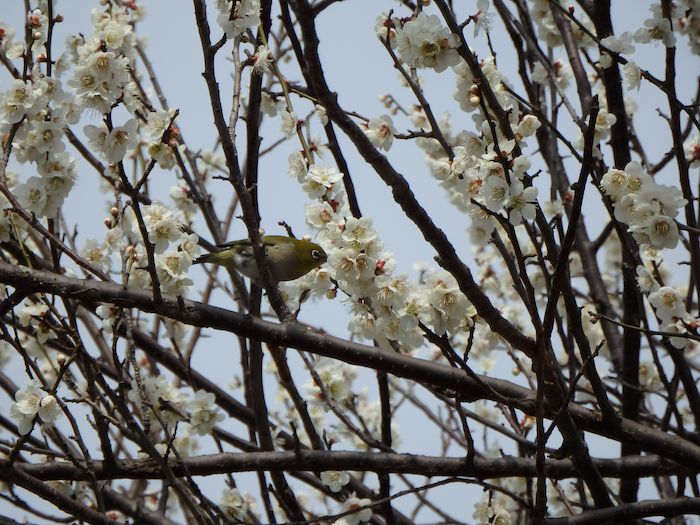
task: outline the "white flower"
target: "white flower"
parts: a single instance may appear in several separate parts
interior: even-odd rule
[[[320,198],[329,193],[333,193],[334,187],[342,181],[343,174],[333,167],[325,167],[317,164],[313,164],[309,168],[306,174],[305,180],[303,188],[311,198]]]
[[[327,486],[328,486],[331,491],[336,493],[341,491],[343,487],[349,483],[350,477],[348,473],[344,471],[323,471],[320,478],[322,483]]]
[[[485,201],[486,206],[490,211],[497,212],[505,205],[510,196],[509,191],[509,187],[505,179],[498,176],[488,176],[482,186],[482,191]]]
[[[339,219],[332,207],[328,202],[318,202],[320,203],[309,204],[305,206],[305,215],[307,224],[319,230],[336,221]]]
[[[642,165],[638,162],[632,161],[625,166],[624,170],[627,175],[626,179],[627,191],[634,192],[639,192],[651,187],[655,184],[651,176],[644,172]]]
[[[654,215],[646,225],[646,230],[651,246],[655,248],[675,248],[680,238],[677,226],[674,220],[668,217],[661,215]]]
[[[493,515],[493,512],[489,503],[488,499],[482,500],[474,504],[474,511],[472,517],[478,525],[489,524],[490,520]]]
[[[324,127],[327,125],[329,121],[326,110],[322,105],[316,104],[314,110],[314,112],[316,116]]]
[[[674,47],[677,43],[669,20],[663,17],[659,8],[655,16],[644,21],[645,28],[641,28],[636,31],[633,38],[640,43],[648,43],[653,40],[658,41],[662,41],[666,47]]]
[[[47,200],[46,181],[42,178],[33,176],[29,178],[25,184],[18,185],[16,191],[16,195],[21,205],[28,211],[39,217],[43,218]]]
[[[265,114],[271,117],[275,117],[281,108],[282,104],[279,100],[270,96],[271,95],[264,91],[262,92],[261,107]]]
[[[89,238],[85,242],[81,251],[82,256],[93,265],[108,272],[111,268],[112,261],[110,255],[110,248],[94,239]]]
[[[625,171],[613,168],[607,171],[601,179],[600,186],[604,193],[610,197],[614,201],[621,199],[628,191],[627,184],[627,175]]]
[[[137,130],[138,124],[136,120],[132,118],[127,121],[123,126],[116,126],[110,132],[104,124],[100,126],[89,125],[85,126],[84,131],[89,140],[90,145],[101,154],[109,163],[117,163],[123,159],[127,151],[133,148],[138,141],[139,137]]]
[[[487,34],[490,30],[492,25],[494,15],[489,12],[490,4],[489,0],[477,0],[477,13],[471,17],[474,23],[474,37],[478,36],[482,28]]]
[[[147,227],[149,227],[148,240],[155,245],[155,253],[163,253],[168,247],[170,243],[180,239],[181,235],[180,225],[173,217],[168,215],[154,222]]]
[[[0,96],[0,114],[4,117],[1,119],[10,124],[20,122],[25,115],[33,113],[33,107],[35,104],[37,96],[41,95],[41,91],[35,91],[30,81],[24,82],[18,79],[11,81],[9,89]]]
[[[555,60],[551,66],[551,73],[553,74],[554,80],[558,88],[562,90],[567,88],[573,75],[573,72],[569,64],[560,60]],[[550,77],[550,71],[541,62],[537,62],[533,67],[531,78],[537,83],[543,85],[549,81]]]
[[[225,415],[221,413],[216,404],[216,398],[214,394],[203,390],[200,390],[195,393],[194,399],[190,402],[188,406],[190,414],[190,423],[194,432],[200,435],[206,435],[211,433],[215,425],[225,419]]]
[[[132,381],[132,387],[128,394],[128,399],[138,405],[142,405],[141,391],[152,409],[158,411],[159,418],[171,429],[179,421],[185,419],[186,400],[186,395],[178,388],[173,384],[169,383],[167,379],[162,376],[148,376],[144,378],[141,385],[137,384],[135,380]],[[147,407],[142,407],[143,411]]]
[[[395,132],[392,119],[386,115],[381,115],[380,117],[371,119],[369,120],[365,134],[373,145],[388,152],[391,147]]]
[[[290,112],[285,110],[281,112],[280,125],[280,129],[283,134],[287,137],[291,137],[295,133],[297,128],[298,118],[294,112]]]
[[[644,187],[639,196],[640,201],[656,205],[660,213],[669,217],[674,218],[678,215],[678,211],[687,204],[687,200],[682,195],[681,191],[677,187],[658,184],[654,183],[648,187]]]
[[[534,115],[528,114],[523,116],[517,127],[517,131],[516,133],[522,137],[528,137],[534,134],[542,125],[538,118]]]
[[[133,148],[137,143],[139,138],[137,130],[138,126],[138,122],[132,118],[127,121],[123,126],[114,127],[110,133],[110,140],[106,146],[104,153],[106,158],[110,162],[115,163],[121,161],[124,157],[127,151]]]
[[[446,28],[441,26],[440,19],[435,15],[427,15],[421,11],[414,20],[410,20],[397,30],[397,46],[402,59],[409,67],[424,68],[432,68],[439,73],[450,66],[455,66],[459,61],[459,55],[455,48],[459,45],[457,37]]]
[[[660,331],[675,334],[684,334],[688,332],[683,325],[680,319],[678,321],[672,322],[660,327]],[[689,342],[689,339],[681,337],[677,337],[669,336],[669,340],[672,346],[678,349],[683,349],[687,347]]]
[[[635,49],[634,45],[632,43],[632,36],[629,32],[625,32],[618,36],[609,36],[600,40],[601,45],[613,53],[621,55],[628,55],[634,53]],[[610,67],[613,63],[612,57],[605,51],[601,51],[599,62],[601,67],[606,68]]]
[[[220,13],[217,17],[217,22],[224,31],[228,39],[232,39],[241,35],[248,29],[259,25],[260,21],[260,0],[217,0],[216,3]]]
[[[507,205],[509,209],[509,220],[512,225],[516,226],[522,223],[523,219],[531,221],[536,217],[537,188],[533,186],[526,188],[520,180],[515,180],[511,183],[509,192],[510,196]]]
[[[159,110],[148,113],[147,122],[144,128],[144,135],[152,140],[160,142],[165,132],[170,124],[172,115],[167,111]]]
[[[383,13],[375,18],[374,30],[377,38],[384,42],[388,40],[393,48],[396,44],[396,28],[399,22],[396,18],[390,18],[388,13]]]
[[[632,90],[634,89],[639,90],[641,78],[641,71],[639,67],[634,61],[629,61],[622,67],[626,88]]]
[[[362,499],[356,497],[354,492],[344,501],[344,507],[346,511],[355,511],[354,513],[349,515],[344,518],[348,525],[356,525],[362,522],[365,522],[370,520],[372,516],[372,512],[371,508],[366,508],[360,511],[359,509],[370,504],[372,500],[364,498]]]
[[[162,455],[164,456],[169,453],[172,454],[172,448],[182,457],[188,457],[193,455],[199,448],[199,444],[195,436],[191,434],[186,424],[184,424],[178,428],[178,434],[171,442],[165,443],[160,443],[155,445],[156,450]]]
[[[674,322],[674,318],[684,318],[687,314],[683,303],[684,299],[673,287],[665,286],[660,288],[656,291],[649,294],[648,298],[649,302],[655,310],[657,315],[663,324],[668,324]]]
[[[255,53],[251,58],[253,62],[253,72],[256,74],[262,74],[268,71],[272,64],[273,60],[271,52],[267,46],[260,44]]]
[[[45,44],[48,32],[48,26],[49,22],[48,17],[40,8],[27,13],[27,25],[31,32],[32,42],[32,50],[37,51]]]
[[[62,412],[56,398],[40,389],[36,382],[30,381],[26,388],[18,391],[15,395],[15,402],[10,408],[10,416],[17,421],[19,431],[23,436],[30,432],[34,418],[38,415],[42,422],[50,425],[61,416]]]
[[[125,23],[121,23],[114,20],[110,20],[103,29],[104,33],[104,42],[109,49],[120,50],[124,45],[126,38],[132,31],[131,26]]]
[[[658,290],[659,286],[652,272],[644,266],[638,265],[636,269],[637,277],[637,282],[639,289],[643,292],[647,292],[654,291]]]
[[[247,514],[250,509],[250,506],[246,498],[243,497],[238,489],[234,488],[225,488],[219,501],[219,505],[227,516],[235,520],[241,521],[245,519]]]
[[[156,255],[156,261],[157,273],[163,293],[178,296],[185,296],[193,282],[187,275],[187,271],[191,265],[191,258],[186,253],[173,251],[166,251],[160,255]]]
[[[372,222],[371,218],[365,216],[358,219],[353,217],[351,217],[346,220],[344,229],[342,235],[342,239],[350,246],[354,249],[359,250],[364,249],[370,242],[374,241],[377,237],[376,231],[372,228]]]
[[[157,162],[160,167],[165,170],[170,170],[176,165],[176,158],[171,147],[163,142],[158,141],[156,142],[151,142],[147,148],[148,155]]]

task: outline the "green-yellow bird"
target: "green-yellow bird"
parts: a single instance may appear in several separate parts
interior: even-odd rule
[[[298,278],[317,268],[327,261],[327,253],[317,244],[305,239],[296,239],[291,237],[270,235],[262,237],[264,248],[273,281],[290,281]],[[234,269],[243,275],[255,281],[260,281],[260,276],[255,259],[251,239],[242,239],[219,245],[217,251],[206,254],[196,259],[193,263],[213,263]]]

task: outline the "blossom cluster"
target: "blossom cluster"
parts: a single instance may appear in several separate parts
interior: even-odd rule
[[[628,226],[628,230],[639,244],[650,246],[657,249],[674,248],[680,239],[678,228],[674,219],[687,203],[679,189],[673,186],[659,184],[645,172],[639,163],[634,161],[627,164],[623,170],[612,168],[602,178],[600,184],[601,190],[612,199],[615,219]]]
[[[384,345],[398,343],[405,352],[421,345],[423,340],[419,324],[424,323],[440,335],[469,323],[470,305],[451,275],[441,271],[428,272],[423,283],[412,283],[405,274],[394,275],[395,261],[392,254],[386,251],[370,218],[351,216],[342,182],[342,174],[334,168],[313,164],[306,170],[298,154],[293,154],[290,160],[290,172],[295,174],[310,197],[320,201],[306,206],[307,224],[316,231],[316,238],[328,254],[328,265],[300,280],[298,286],[314,291],[317,296],[329,289],[333,279],[340,291],[351,299],[354,314],[350,324],[350,331],[364,339],[375,340]]]
[[[146,376],[141,381],[133,380],[131,389],[128,394],[129,400],[139,407],[144,418],[148,418],[157,429],[163,426],[171,432],[177,423],[183,421],[189,422],[189,431],[201,436],[210,434],[216,424],[224,420],[225,416],[220,411],[216,403],[215,394],[200,390],[195,392],[194,398],[190,399],[184,391],[171,382],[163,375],[157,376]],[[151,417],[152,412],[156,414],[156,418]]]
[[[260,0],[216,0],[216,7],[219,13],[217,17],[217,22],[224,31],[228,39],[232,39],[240,36],[249,29],[258,26],[260,22]]]

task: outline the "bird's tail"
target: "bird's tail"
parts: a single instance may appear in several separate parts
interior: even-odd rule
[[[194,263],[192,264],[210,263],[214,263],[219,262],[216,260],[217,252],[211,252],[213,253],[208,253],[200,256],[192,262]]]

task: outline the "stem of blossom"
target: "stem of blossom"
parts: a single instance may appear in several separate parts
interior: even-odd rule
[[[339,146],[332,121],[330,119],[324,127],[328,141],[328,145],[333,155],[337,165],[343,176],[343,183],[347,197],[349,207],[353,217],[358,218],[362,216],[349,167]],[[302,66],[301,71],[309,86],[307,69],[304,65],[305,63],[303,51],[290,15],[289,8],[287,1],[283,0],[280,2],[281,12],[281,18],[298,62]],[[317,104],[321,102],[309,92],[298,88],[292,88],[292,90],[302,96],[307,98]]]
[[[271,56],[272,60],[272,69],[274,74],[277,78],[283,93],[285,99],[286,109],[288,113],[293,114],[293,106],[289,92],[289,87],[286,78],[281,74],[275,58]],[[301,144],[307,159],[308,165],[312,165],[314,162],[313,154],[308,145],[299,125],[295,126],[296,134]],[[261,27],[259,30],[259,35],[264,45],[268,48],[268,42],[265,34]]]
[[[425,113],[428,120],[431,126],[430,136],[437,140],[450,160],[454,159],[454,152],[452,147],[444,136],[436,120],[430,105],[423,93],[422,89],[413,78],[405,69],[386,38],[380,40],[390,56],[396,69],[400,72],[418,100],[421,108]]]

